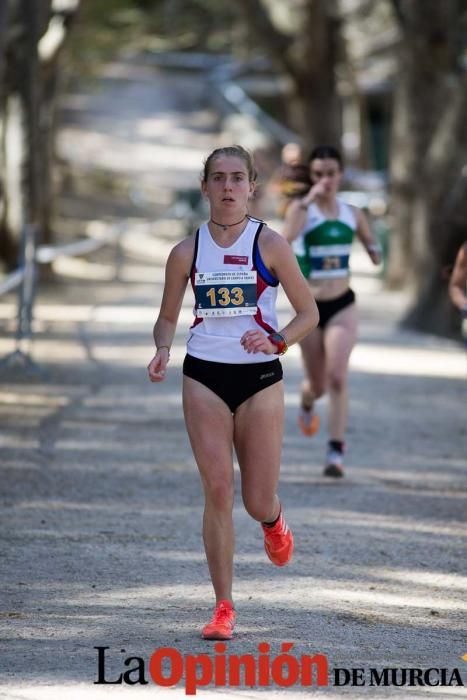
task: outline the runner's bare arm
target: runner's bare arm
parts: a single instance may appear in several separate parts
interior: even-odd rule
[[[283,236],[289,243],[296,239],[304,228],[306,223],[308,207],[314,202],[317,195],[324,194],[325,190],[323,182],[317,182],[312,185],[307,194],[302,197],[298,198],[291,203],[287,209],[284,221]]]
[[[277,233],[266,227],[261,233],[260,244],[261,255],[265,264],[271,272],[280,282],[296,314],[292,320],[279,332],[285,339],[288,346],[299,341],[309,333],[318,325],[319,313],[309,285],[301,271],[292,250],[287,242]],[[243,336],[242,343],[246,350],[252,352],[264,352],[272,355],[277,349],[267,338],[265,334],[258,331],[249,331]]]
[[[364,213],[359,209],[355,207],[352,207],[356,218],[357,224],[356,234],[359,239],[365,248],[370,258],[375,265],[379,264],[381,261],[381,248],[371,230],[367,219]]]
[[[154,326],[153,335],[156,347],[156,353],[148,366],[149,377],[152,382],[163,381],[169,356],[186,287],[188,281],[193,254],[194,240],[186,239],[173,248],[168,258],[166,266],[164,292],[158,317]]]
[[[305,205],[303,205],[301,199],[293,200],[288,207],[285,215],[282,235],[289,243],[293,242],[304,228],[307,214]]]
[[[450,278],[449,287],[449,293],[452,303],[461,311],[465,310],[467,306],[467,297],[466,293],[467,281],[467,243],[465,243],[458,252],[452,273]]]

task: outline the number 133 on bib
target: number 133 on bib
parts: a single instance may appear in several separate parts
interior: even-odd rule
[[[230,271],[199,273],[195,273],[195,312],[197,317],[220,317],[246,315],[254,315],[257,311],[257,271],[235,271]]]

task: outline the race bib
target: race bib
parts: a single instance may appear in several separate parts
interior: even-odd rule
[[[344,277],[348,276],[349,270],[350,245],[336,245],[332,246],[328,245],[310,247],[310,256],[311,270],[309,276],[313,279],[320,279]]]
[[[195,313],[197,317],[223,317],[243,315],[254,315],[257,311],[257,275],[256,271],[233,271],[195,273]]]

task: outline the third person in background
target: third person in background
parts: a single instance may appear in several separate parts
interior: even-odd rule
[[[348,406],[347,381],[349,358],[356,340],[357,326],[357,313],[354,293],[349,284],[349,259],[354,235],[358,236],[375,266],[380,262],[380,249],[361,210],[342,201],[337,195],[343,171],[342,158],[338,150],[331,146],[319,146],[312,151],[309,160],[311,187],[303,197],[290,203],[285,216],[284,235],[292,245],[304,275],[309,281],[320,312],[319,326],[300,342],[306,376],[302,386],[299,419],[299,427],[305,435],[312,436],[319,430],[319,417],[314,411],[314,402],[327,391],[329,395],[328,446],[325,460],[324,475],[335,478],[344,476],[343,457]]]
[[[452,302],[461,312],[465,312],[467,308],[467,242],[465,242],[458,251],[449,284],[449,294]]]
[[[281,152],[281,164],[274,174],[271,182],[272,188],[277,197],[279,202],[278,209],[278,214],[282,219],[285,215],[288,207],[295,198],[303,197],[310,190],[309,168],[303,161],[303,153],[300,144],[291,142],[284,145]]]
[[[467,241],[460,248],[457,254],[453,270],[450,277],[449,288],[449,294],[452,302],[461,313],[463,317],[462,326],[462,334],[465,342],[467,345]]]

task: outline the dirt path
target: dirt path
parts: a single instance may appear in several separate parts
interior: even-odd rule
[[[110,694],[183,698],[183,688],[163,690],[152,683],[138,687],[92,684],[97,678],[97,646],[109,647],[106,677],[114,680],[125,669],[124,658],[139,656],[147,662],[154,649],[171,646],[183,654],[215,653],[198,635],[213,603],[200,536],[202,493],[183,424],[180,391],[185,332],[191,316],[189,296],[183,308],[167,381],[157,388],[146,381],[145,367],[152,353],[151,330],[160,298],[165,255],[181,234],[177,223],[141,217],[128,218],[121,281],[113,281],[113,260],[108,254],[61,264],[62,284],[42,289],[36,309],[37,328],[32,357],[46,372],[45,377],[3,376],[0,390],[1,432],[1,625],[2,633],[0,697],[10,700],[100,699]],[[458,668],[467,684],[466,589],[466,359],[459,345],[397,330],[395,321],[406,300],[386,293],[357,249],[354,282],[361,308],[360,342],[352,357],[350,419],[345,481],[333,484],[321,477],[325,433],[310,442],[296,431],[297,390],[302,372],[296,347],[284,359],[286,378],[286,432],[280,493],[297,540],[293,564],[282,571],[272,567],[264,555],[259,527],[245,515],[237,492],[235,515],[237,534],[235,597],[238,613],[238,634],[229,646],[229,654],[258,654],[258,643],[268,642],[272,658],[281,654],[281,642],[293,642],[292,656],[326,654],[330,681],[329,688],[202,688],[197,696],[253,698],[283,696],[372,697],[465,697],[465,688],[370,687],[370,669],[400,668]],[[153,173],[159,187],[195,183],[202,159],[217,140],[217,124],[192,76],[118,74],[115,66],[104,91],[88,102],[73,127],[68,127],[69,156],[85,169],[92,144],[101,167],[123,172],[130,166],[136,183],[146,188]],[[12,350],[13,299],[0,299],[1,355]],[[334,668],[365,668],[366,686],[341,688],[334,685]],[[108,128],[107,97],[123,107]],[[288,310],[282,296],[279,313],[286,319]]]

